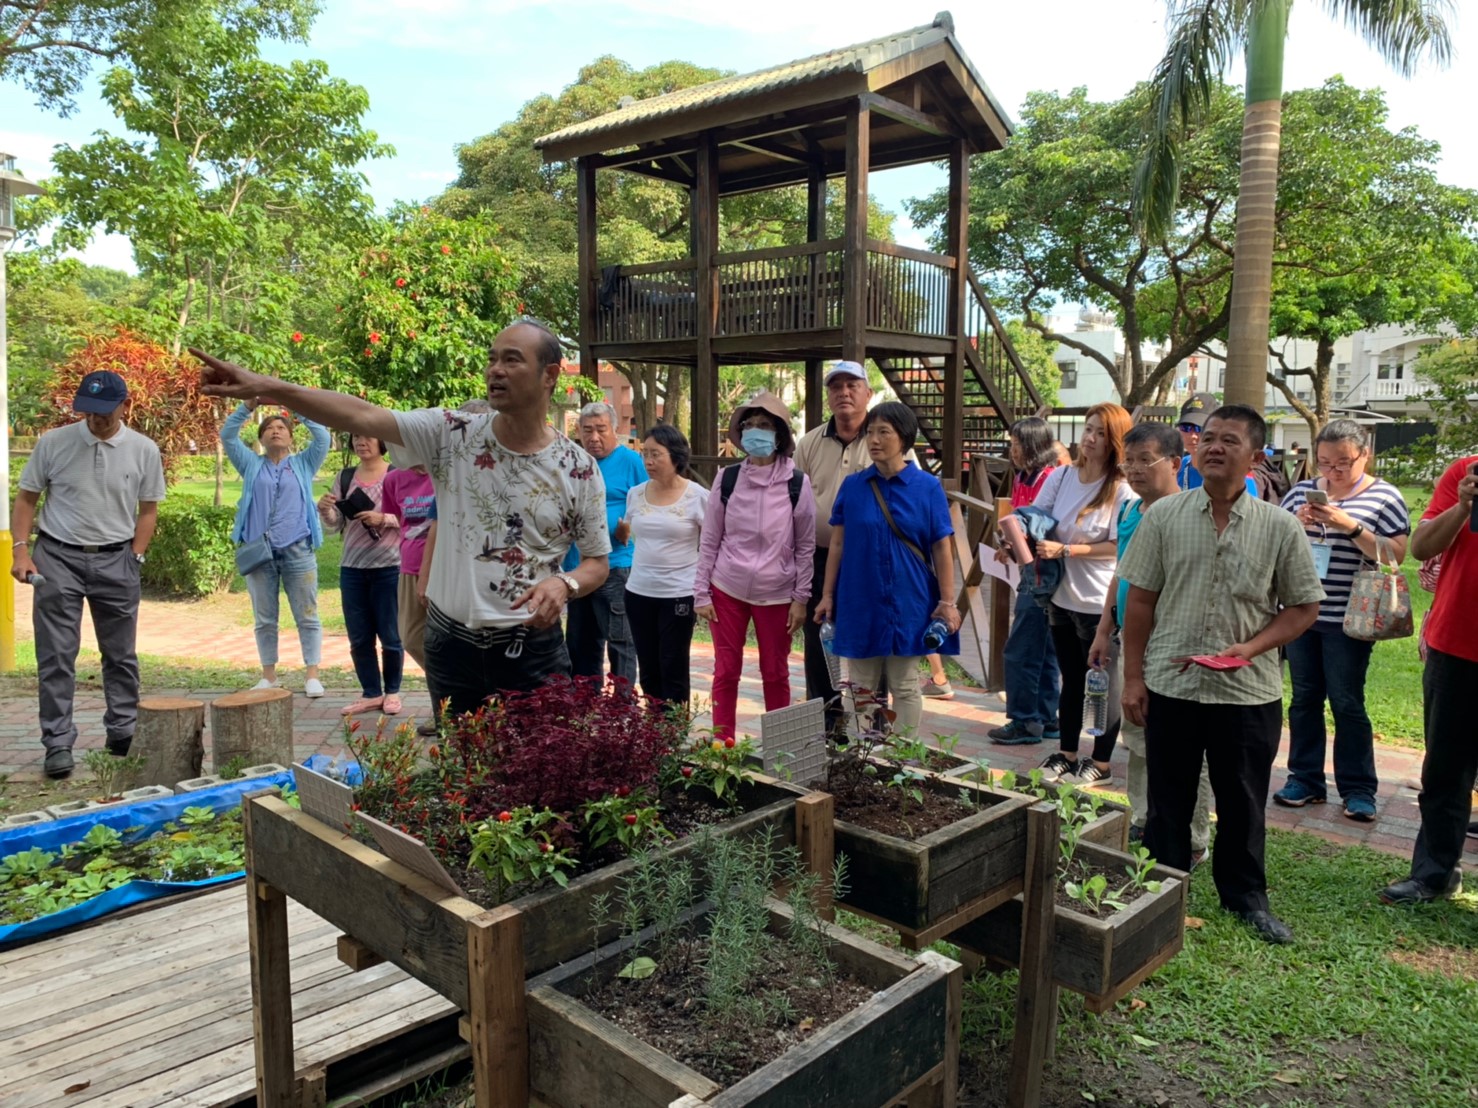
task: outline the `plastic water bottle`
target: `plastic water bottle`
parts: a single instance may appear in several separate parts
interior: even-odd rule
[[[26,584],[36,587],[41,586],[45,584],[45,578],[38,572],[32,571],[26,574]]]
[[[949,634],[947,626],[943,620],[936,618],[930,622],[926,629],[923,637],[925,646],[932,652],[937,650],[943,645]]]
[[[836,627],[834,622],[829,619],[822,623],[819,632],[819,638],[825,652],[829,655],[833,653],[833,643],[836,633]]]
[[[1101,668],[1091,668],[1086,675],[1083,711],[1084,731],[1090,736],[1096,737],[1101,735],[1107,730],[1108,710],[1108,694],[1110,683],[1110,677],[1107,671]]]

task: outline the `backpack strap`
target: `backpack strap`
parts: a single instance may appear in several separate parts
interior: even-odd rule
[[[795,470],[788,481],[788,491],[793,512],[797,508],[805,476],[801,471]]]
[[[720,489],[721,501],[726,507],[737,482],[740,468],[739,464],[734,464],[725,467],[720,477]]]
[[[353,475],[358,466],[345,466],[340,472],[338,480],[339,490],[339,499],[347,499],[349,495],[352,483]]]

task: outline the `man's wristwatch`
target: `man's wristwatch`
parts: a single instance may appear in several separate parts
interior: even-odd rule
[[[1355,529],[1346,536],[1346,537],[1352,541],[1356,540],[1364,533],[1366,529],[1364,525],[1358,522]]]
[[[553,576],[565,585],[569,591],[569,599],[575,599],[578,595],[580,586],[578,581],[572,574],[566,573],[558,573]]]
[[[141,566],[145,564],[146,560],[146,556],[141,553],[133,552],[132,556],[137,564]]]

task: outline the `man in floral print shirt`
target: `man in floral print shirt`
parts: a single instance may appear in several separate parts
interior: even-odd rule
[[[204,393],[277,402],[334,428],[392,443],[398,465],[425,465],[435,484],[439,535],[427,590],[426,668],[429,681],[455,714],[473,710],[496,691],[531,689],[550,676],[571,671],[558,620],[567,600],[597,588],[606,578],[609,547],[602,478],[590,454],[548,425],[547,410],[562,367],[559,340],[541,324],[522,320],[499,333],[492,346],[486,376],[490,413],[472,414],[441,409],[394,412],[344,394],[289,384],[192,350],[206,365],[201,378]],[[579,546],[583,558],[570,573],[559,572],[560,563],[572,543]]]

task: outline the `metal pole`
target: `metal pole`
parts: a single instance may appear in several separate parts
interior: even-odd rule
[[[0,500],[0,673],[11,673],[16,670],[15,647],[15,581],[11,574],[13,556],[9,488],[10,458],[10,430],[8,406],[8,345],[6,291],[6,256],[12,236],[8,228],[0,228],[0,470],[7,476],[7,492]]]

